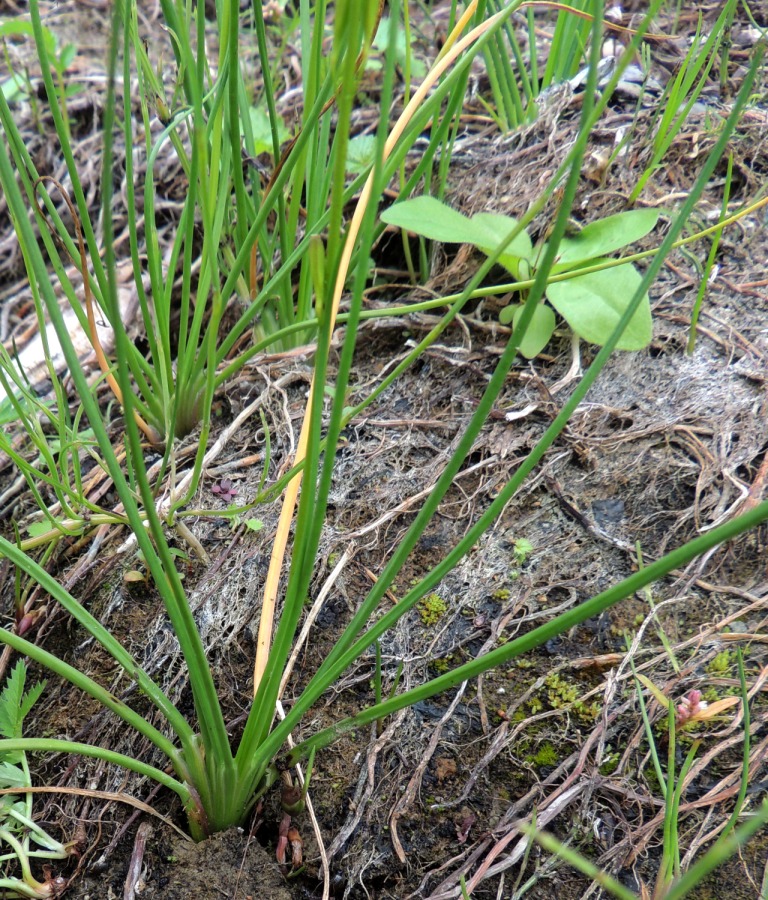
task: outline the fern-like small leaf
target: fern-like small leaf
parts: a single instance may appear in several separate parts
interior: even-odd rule
[[[12,670],[0,695],[0,736],[11,739],[22,737],[23,720],[39,697],[46,683],[39,683],[25,695],[24,690],[26,680],[27,670],[24,660],[19,660]]]
[[[21,725],[31,709],[40,697],[46,685],[47,681],[41,681],[35,685],[24,695],[20,709]]]

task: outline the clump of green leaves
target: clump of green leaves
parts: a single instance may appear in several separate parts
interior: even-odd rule
[[[513,557],[516,565],[521,566],[525,563],[532,552],[534,548],[531,542],[524,538],[519,538],[514,541],[513,546]]]
[[[56,35],[49,27],[43,25],[42,34],[50,59],[51,66],[62,100],[67,100],[82,90],[82,85],[67,83],[65,74],[77,54],[77,47],[71,43],[61,44]],[[0,89],[9,103],[24,100],[32,103],[36,103],[35,90],[28,71],[14,71],[6,48],[5,61],[11,75],[0,84]],[[33,36],[33,26],[28,20],[8,18],[0,20],[0,38],[4,43],[6,38],[17,38],[22,35]]]
[[[544,741],[533,755],[528,759],[538,768],[556,765],[559,760],[558,752],[553,744],[548,741]]]
[[[443,674],[451,670],[456,661],[453,655],[447,655],[449,656],[434,659],[431,664],[431,668],[438,674]]]
[[[514,541],[512,545],[512,556],[514,565],[510,569],[507,576],[512,580],[519,578],[522,570],[522,566],[527,562],[534,548],[530,541],[524,538],[519,538]]]
[[[418,602],[417,607],[422,624],[427,627],[431,627],[437,624],[447,610],[447,605],[443,599],[436,593],[430,593]]]
[[[570,707],[578,718],[586,723],[594,722],[600,710],[599,704],[595,702],[587,703],[579,699],[580,691],[577,685],[553,671],[545,678],[546,696],[549,706],[553,709],[558,709],[566,707]]]
[[[0,863],[5,864],[16,859],[21,867],[21,877],[6,875],[0,879],[3,896],[56,897],[62,886],[58,880],[48,878],[43,882],[37,881],[31,870],[30,859],[41,858],[46,860],[67,858],[73,851],[73,844],[63,844],[49,835],[32,820],[32,794],[23,795],[26,789],[32,786],[26,755],[23,751],[5,751],[0,754],[0,788],[18,790],[18,794],[12,793],[0,795]],[[7,680],[0,697],[0,736],[10,739],[21,738],[23,721],[43,691],[46,682],[42,682],[25,692],[27,670],[23,660],[19,660]]]
[[[641,275],[631,262],[618,264],[606,256],[639,240],[655,228],[659,211],[644,209],[621,213],[598,220],[584,227],[575,236],[562,238],[546,291],[547,303],[540,303],[520,344],[520,352],[528,358],[534,357],[547,345],[556,327],[555,309],[578,336],[591,343],[601,345],[607,342],[642,281]],[[546,241],[534,245],[528,233],[512,216],[484,212],[468,217],[432,197],[423,196],[396,204],[382,215],[383,221],[440,242],[472,244],[489,256],[501,245],[505,248],[498,260],[520,283],[520,290],[524,295],[546,250]],[[646,293],[616,346],[622,350],[640,350],[650,342],[652,335],[650,301]],[[499,320],[516,328],[525,304],[521,302],[502,309]]]
[[[706,668],[707,673],[715,677],[721,677],[727,675],[735,660],[735,654],[733,651],[726,649],[715,655]]]

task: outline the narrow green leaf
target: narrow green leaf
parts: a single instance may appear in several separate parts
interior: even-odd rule
[[[57,61],[57,69],[63,73],[71,64],[74,60],[77,54],[77,48],[75,44],[69,43],[62,50]]]
[[[46,681],[42,681],[33,686],[24,696],[19,710],[20,718],[19,727],[23,726],[23,721],[26,717],[34,705],[40,697],[46,685]]]
[[[653,695],[663,708],[668,710],[672,702],[669,698],[665,696],[663,692],[648,678],[641,674],[637,673],[636,677]]]
[[[642,281],[640,274],[630,263],[556,283],[550,284],[547,289],[547,297],[557,311],[580,337],[593,344],[602,345],[608,340]],[[648,345],[652,337],[652,323],[649,297],[647,292],[615,347],[621,350],[639,350]]]
[[[12,76],[0,84],[0,89],[8,104],[15,102],[21,97],[25,95],[26,91],[27,83],[22,75],[18,74],[13,74]]]

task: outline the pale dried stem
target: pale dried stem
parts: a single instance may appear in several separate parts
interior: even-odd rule
[[[291,525],[303,474],[299,471],[286,488],[265,585],[254,667],[254,695],[259,688],[269,655],[279,583]],[[485,33],[505,12],[499,13],[479,25],[458,42],[457,37],[476,9],[477,0],[473,0],[446,42],[452,48],[436,62],[393,127],[384,147],[383,161],[389,157],[415,113],[422,104],[434,85],[462,52]],[[375,172],[372,172],[363,188],[348,230],[337,274],[331,306],[329,333],[333,331],[354,248],[373,190]],[[313,377],[307,401],[305,415],[294,461],[296,465],[304,460],[308,440],[310,416],[316,384]]]
[[[328,858],[318,820],[315,813],[310,795],[307,793],[305,799],[306,807],[313,829],[318,846],[323,874],[323,889],[322,900],[330,900],[330,871]],[[301,766],[297,764],[295,768],[300,785],[304,789],[305,781]],[[278,714],[282,721],[285,717],[285,712],[279,699],[276,705]],[[287,739],[288,746],[292,749],[295,745],[290,733]]]
[[[306,642],[310,631],[336,581],[354,552],[354,544],[351,544],[344,552],[320,591],[305,621],[298,639],[295,643],[291,656],[285,669],[280,684],[278,698],[282,698],[286,686],[302,648]]]

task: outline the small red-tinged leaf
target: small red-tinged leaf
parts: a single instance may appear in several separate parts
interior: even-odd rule
[[[30,630],[36,623],[41,616],[42,610],[38,609],[28,613],[24,614],[19,621],[17,625],[17,635],[22,636]]]
[[[238,493],[238,489],[230,479],[222,479],[219,483],[215,484],[211,487],[212,492],[220,496],[225,500],[229,500],[235,497]]]
[[[456,832],[459,843],[466,843],[471,829],[476,822],[477,818],[474,814],[469,813],[462,817],[460,822],[456,823]]]
[[[287,836],[280,835],[276,847],[276,860],[280,866],[286,866],[286,853],[288,845],[288,841]]]
[[[279,826],[278,835],[279,835],[276,850],[276,858],[278,863],[282,866],[286,866],[286,853],[288,846],[288,836],[291,825],[291,816],[286,812],[282,818]]]

